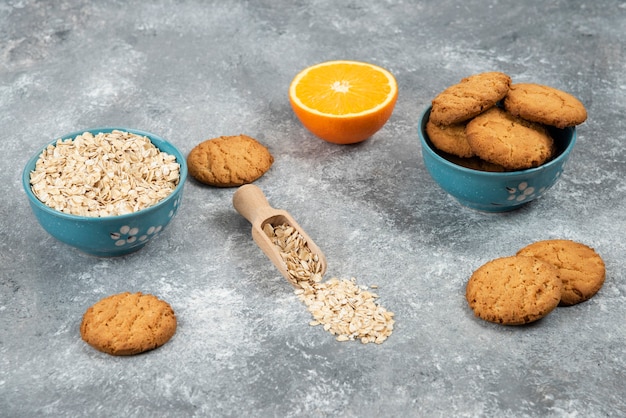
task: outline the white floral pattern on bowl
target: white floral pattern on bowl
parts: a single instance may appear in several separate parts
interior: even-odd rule
[[[135,227],[132,227],[128,225],[124,225],[117,231],[110,234],[111,239],[115,240],[115,246],[123,246],[127,244],[132,244],[138,241],[142,242],[147,240],[150,236],[156,234],[162,230],[162,225],[150,226],[144,234],[139,235],[139,228]]]
[[[527,182],[522,182],[516,186],[518,187],[507,187],[507,190],[510,194],[507,200],[511,201],[513,200],[521,202],[527,199],[533,199],[535,196],[535,187],[529,186]],[[540,188],[539,193],[541,193],[545,190]]]
[[[118,230],[110,233],[111,239],[115,240],[115,246],[120,247],[136,243],[137,241],[144,242],[153,235],[158,234],[162,229],[164,225],[157,225],[149,226],[145,232],[140,235],[140,228],[138,227],[128,225],[124,225]],[[178,208],[180,197],[173,202],[173,207],[168,213],[167,217],[172,219]]]
[[[516,187],[506,187],[509,194],[507,200],[512,201],[522,202],[528,200],[532,200],[544,193],[547,187],[542,187],[538,189],[527,182],[522,180]],[[559,178],[563,170],[559,170],[554,177],[554,181]]]

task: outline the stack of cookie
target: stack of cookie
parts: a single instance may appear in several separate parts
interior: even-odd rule
[[[434,147],[445,154],[446,158],[457,164],[476,169],[488,171],[516,171],[540,166],[553,158],[556,148],[549,127],[561,129],[583,123],[587,117],[585,106],[575,97],[558,89],[538,84],[528,83],[513,84],[510,76],[501,72],[486,72],[470,76],[447,88],[432,100],[432,108],[425,130]]]
[[[466,300],[476,316],[487,321],[508,325],[517,325],[529,323],[545,317],[558,306],[571,306],[588,300],[599,291],[605,280],[605,264],[597,252],[584,244],[569,240],[556,239],[535,242],[519,250],[516,255],[494,259],[481,266],[471,276],[466,286]]]

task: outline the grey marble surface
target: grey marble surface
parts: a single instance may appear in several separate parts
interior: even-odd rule
[[[68,1],[0,1],[0,120],[3,154],[0,176],[0,415],[10,417],[59,416],[230,416],[237,417],[564,416],[626,416],[626,288],[624,271],[626,216],[626,70],[626,2],[618,0],[592,1],[326,1]],[[19,180],[25,162],[41,145],[65,133],[111,124],[160,133],[187,154],[197,142],[220,135],[249,134],[267,145],[277,161],[257,183],[274,207],[288,210],[326,253],[331,277],[356,277],[359,284],[377,284],[381,303],[397,315],[395,333],[383,344],[338,343],[319,327],[309,327],[310,314],[251,239],[249,223],[231,207],[233,189],[216,189],[188,181],[180,211],[166,231],[138,253],[119,258],[97,258],[80,253],[48,236],[31,213]],[[486,214],[463,208],[434,184],[423,166],[416,130],[418,118],[435,94],[469,74],[491,70],[506,71],[516,81],[539,82],[571,92],[586,104],[590,117],[578,130],[579,139],[560,182],[541,199],[507,214]],[[606,260],[607,282],[592,300],[570,308],[559,308],[545,319],[526,327],[503,327],[474,318],[464,299],[464,286],[472,271],[490,259],[511,254],[530,242],[552,238],[573,239],[594,247]],[[397,76],[400,92],[395,111],[385,128],[357,146],[338,146],[315,138],[302,127],[290,109],[286,89],[301,68],[331,59],[357,59],[381,65]],[[171,303],[179,319],[178,332],[167,345],[143,355],[119,359],[96,351],[80,340],[79,326],[83,312],[102,297],[127,290],[154,293]]]

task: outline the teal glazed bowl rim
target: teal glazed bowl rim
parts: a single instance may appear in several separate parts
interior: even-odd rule
[[[40,147],[37,151],[28,161],[22,173],[22,185],[31,206],[39,222],[46,231],[57,238],[41,220],[37,212],[43,213],[47,218],[54,218],[71,223],[71,225],[98,225],[110,223],[121,223],[129,220],[142,218],[147,215],[155,215],[165,207],[171,205],[173,200],[179,199],[187,178],[188,172],[186,159],[179,149],[170,142],[151,132],[136,129],[121,127],[101,127],[80,130],[60,136]],[[171,193],[156,204],[138,211],[126,214],[110,216],[93,217],[76,215],[62,212],[51,207],[40,201],[31,189],[30,180],[30,174],[34,169],[41,154],[48,146],[56,144],[59,139],[63,140],[70,139],[87,132],[94,134],[111,132],[115,130],[127,132],[147,137],[159,150],[174,156],[180,167],[179,172],[179,182]],[[82,248],[80,244],[69,244],[86,252],[98,255],[108,255],[109,251],[104,251],[102,254]],[[141,245],[137,243],[132,250],[139,250],[147,241]],[[120,255],[129,251],[120,250],[111,255]]]
[[[422,147],[422,155],[426,168],[433,179],[439,186],[465,206],[484,211],[493,212],[502,212],[516,209],[540,196],[557,181],[561,174],[564,165],[568,159],[577,139],[577,135],[575,127],[560,129],[554,128],[551,132],[556,139],[557,153],[550,161],[539,166],[523,170],[500,172],[494,172],[478,170],[462,166],[448,160],[435,149],[425,131],[426,124],[432,107],[428,106],[422,113],[419,120],[418,134]],[[491,185],[497,182],[503,183],[519,181],[523,184],[526,179],[535,179],[550,176],[545,187],[524,201],[488,202],[469,201],[460,196],[463,192],[458,193],[450,190],[450,184],[441,184],[449,180],[440,178],[432,172],[434,165],[438,165],[441,170],[447,170],[449,174],[461,177],[466,180],[471,180],[472,185],[482,181]]]

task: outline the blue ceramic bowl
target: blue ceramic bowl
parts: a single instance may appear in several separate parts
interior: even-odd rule
[[[533,200],[538,198],[554,185],[561,175],[565,164],[576,141],[576,131],[574,127],[562,129],[551,129],[551,134],[555,140],[557,150],[554,158],[539,167],[517,171],[503,172],[492,172],[482,171],[465,167],[452,162],[433,146],[429,139],[425,129],[430,113],[430,107],[423,112],[420,119],[418,131],[425,167],[438,185],[463,205],[478,210],[490,212],[503,212],[516,209]]]
[[[100,132],[106,133],[115,130],[125,131],[148,137],[154,145],[162,151],[174,156],[180,165],[180,178],[179,183],[173,192],[154,206],[129,214],[105,217],[85,217],[63,213],[44,204],[34,194],[30,186],[30,172],[34,170],[39,157],[48,144],[40,149],[28,162],[23,172],[22,183],[33,212],[42,227],[55,238],[86,253],[102,257],[118,256],[134,252],[140,249],[161,232],[173,218],[180,205],[184,186],[187,176],[187,168],[186,159],[175,146],[155,134],[132,129],[107,127],[109,128],[92,129],[71,133],[62,137],[61,139],[73,138],[85,132],[90,132],[95,135]],[[56,139],[50,143],[55,145]]]

